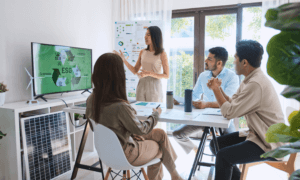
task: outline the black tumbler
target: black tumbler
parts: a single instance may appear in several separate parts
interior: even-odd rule
[[[193,90],[191,89],[185,89],[185,104],[184,108],[185,112],[192,112],[192,94]]]

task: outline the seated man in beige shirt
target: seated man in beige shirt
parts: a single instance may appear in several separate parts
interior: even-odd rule
[[[277,160],[273,158],[259,158],[262,154],[283,145],[283,143],[267,143],[265,140],[265,134],[270,126],[277,123],[284,123],[284,118],[277,94],[268,77],[261,71],[260,66],[264,50],[260,43],[252,40],[244,40],[236,43],[236,48],[235,61],[234,61],[236,73],[239,75],[244,75],[245,78],[236,92],[231,98],[226,95],[220,86],[222,82],[217,78],[213,78],[207,82],[207,86],[213,91],[221,109],[222,114],[225,118],[230,119],[238,117],[245,116],[249,128],[249,132],[235,132],[218,137],[217,140],[220,150],[216,153],[213,143],[209,144],[213,153],[216,154],[216,165],[215,180],[240,180],[240,172],[236,165],[267,160]]]

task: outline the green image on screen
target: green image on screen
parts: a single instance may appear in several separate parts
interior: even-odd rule
[[[52,45],[36,43],[32,43],[32,49],[33,67],[34,77],[40,77],[34,79],[34,87],[35,95],[39,95],[55,93],[89,89],[92,88],[91,78],[92,54],[92,50],[90,49],[79,48],[63,46]]]

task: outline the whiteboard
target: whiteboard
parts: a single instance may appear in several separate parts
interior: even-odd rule
[[[163,21],[157,21],[159,20],[152,21],[146,20],[148,21],[119,21],[115,22],[115,27],[114,32],[115,30],[115,50],[119,52],[120,49],[124,54],[125,58],[130,57],[126,60],[134,67],[139,57],[140,50],[147,48],[144,37],[148,27],[151,26],[158,26],[164,33],[163,25]],[[128,100],[136,100],[136,89],[139,79],[137,75],[135,75],[124,65],[125,69],[126,79],[126,91]]]

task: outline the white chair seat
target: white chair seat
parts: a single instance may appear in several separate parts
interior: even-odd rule
[[[156,164],[160,162],[160,160],[161,159],[157,158],[155,159],[154,159],[147,163],[141,166],[132,166],[131,170],[132,169],[136,169],[137,168],[138,169],[144,167],[150,166],[151,165]],[[128,170],[130,169],[125,169]],[[121,170],[120,168],[119,170]]]
[[[134,166],[129,163],[126,157],[120,142],[117,136],[113,131],[106,127],[100,124],[96,124],[93,120],[91,120],[92,126],[93,124],[94,133],[94,137],[95,147],[97,151],[99,157],[104,164],[113,169],[118,170],[128,170],[140,168],[149,166],[157,163],[161,161],[159,158],[154,159],[147,163],[141,166]]]

